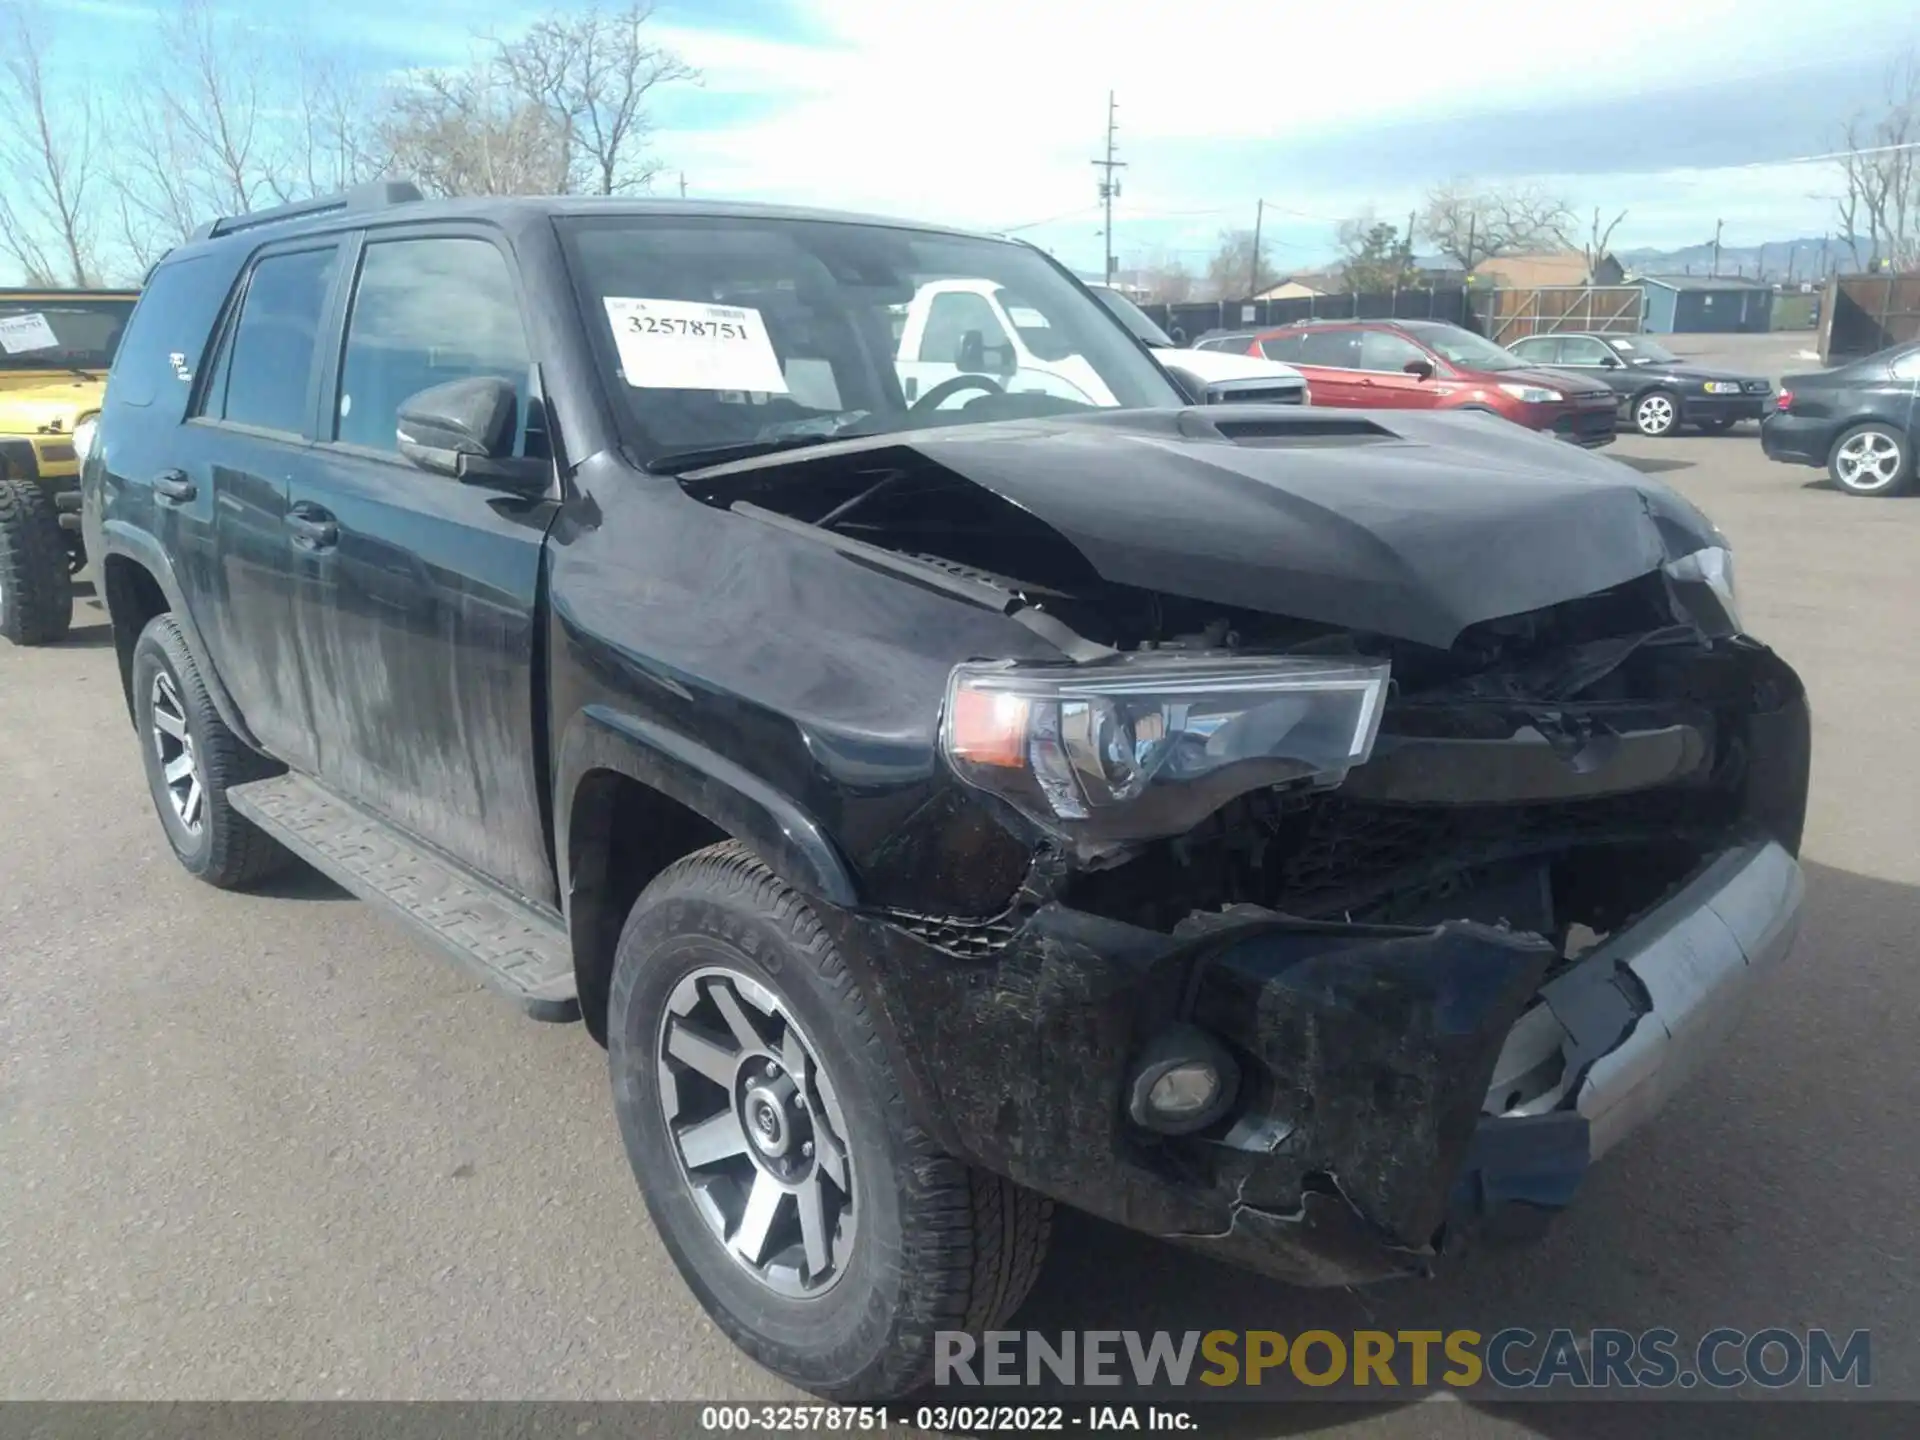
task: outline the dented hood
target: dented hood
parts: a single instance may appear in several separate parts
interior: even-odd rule
[[[854,452],[907,448],[1031,512],[1059,532],[1109,581],[1443,647],[1476,622],[1531,611],[1630,581],[1720,539],[1709,521],[1677,493],[1625,466],[1487,415],[1288,411],[1266,406],[1220,406],[1173,411],[1110,412],[1059,419],[958,426],[850,441],[705,470],[703,477],[809,466]]]

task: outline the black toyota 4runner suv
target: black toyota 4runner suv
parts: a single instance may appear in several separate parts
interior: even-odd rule
[[[1299,1284],[1345,1285],[1418,1271],[1477,1232],[1525,1230],[1567,1202],[1589,1164],[1668,1098],[1794,939],[1809,716],[1794,671],[1739,629],[1725,538],[1676,493],[1624,467],[1488,417],[1201,405],[1066,270],[1021,243],[835,214],[666,200],[425,201],[391,186],[220,222],[158,264],[131,321],[84,470],[84,516],[155,809],[183,866],[215,886],[244,886],[297,856],[384,908],[540,1018],[579,1019],[607,1050],[617,1124],[655,1225],[700,1302],[755,1359],[823,1396],[898,1396],[927,1380],[938,1332],[1000,1325],[1035,1281],[1057,1201]],[[979,317],[951,286],[906,377],[890,319],[925,283],[985,280],[1049,337],[1081,400],[984,362]]]

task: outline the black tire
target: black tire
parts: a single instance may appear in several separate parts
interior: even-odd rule
[[[0,635],[19,646],[45,645],[63,639],[71,626],[73,595],[66,543],[52,499],[36,481],[4,479],[0,481]]]
[[[1731,430],[1738,422],[1737,417],[1725,416],[1708,416],[1695,421],[1696,426],[1705,434],[1722,434]]]
[[[1005,1322],[1030,1291],[1047,1249],[1052,1202],[944,1154],[913,1125],[889,1055],[860,992],[805,899],[774,876],[746,849],[730,841],[688,856],[661,873],[635,902],[619,941],[609,1002],[609,1061],[617,1116],[628,1155],[656,1228],[687,1284],[718,1325],[754,1360],[794,1384],[835,1401],[879,1401],[908,1395],[931,1379],[937,1330],[979,1332]],[[688,976],[714,965],[736,972],[770,991],[816,1042],[818,1067],[829,1077],[845,1116],[857,1231],[839,1277],[824,1293],[806,1297],[779,1294],[733,1257],[698,1208],[661,1101],[659,1049],[669,998]]]
[[[283,870],[294,858],[282,846],[230,807],[225,794],[229,787],[281,773],[284,768],[252,751],[226,726],[208,694],[195,661],[173,616],[163,612],[148,623],[134,645],[131,667],[135,720],[146,774],[155,807],[175,855],[188,872],[219,888],[238,888]],[[197,810],[185,817],[173,802],[155,716],[159,676],[170,686],[169,709],[177,702],[201,792]]]
[[[1915,473],[1914,446],[1909,435],[1889,425],[1873,422],[1852,426],[1836,439],[1829,453],[1828,467],[1830,476],[1843,493],[1865,498],[1877,498],[1904,494],[1911,488]],[[1857,447],[1872,453],[1877,468],[1869,471],[1865,465],[1849,464],[1849,457]]]
[[[1629,409],[1629,417],[1640,434],[1656,438],[1669,435],[1679,428],[1681,412],[1679,398],[1669,390],[1654,389],[1635,396]]]

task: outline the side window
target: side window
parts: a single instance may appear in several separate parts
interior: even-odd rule
[[[221,352],[203,394],[199,413],[206,417],[297,436],[306,433],[311,377],[322,316],[337,263],[337,247],[267,255],[256,264],[248,278],[237,321],[229,326]]]
[[[1309,365],[1337,368],[1357,368],[1357,342],[1354,332],[1343,330],[1316,330],[1306,332],[1302,338],[1300,362]]]
[[[1611,357],[1611,353],[1602,342],[1586,337],[1571,337],[1560,340],[1560,359],[1563,364],[1587,367],[1599,367],[1607,359]]]
[[[524,406],[530,354],[516,298],[513,273],[503,252],[479,238],[444,237],[376,241],[366,245],[348,319],[332,439],[390,453],[396,450],[397,415],[404,402],[419,391],[455,380],[495,376],[512,382]]]
[[[1268,360],[1285,363],[1302,361],[1303,334],[1297,333],[1289,335],[1269,337],[1260,342],[1261,352]]]
[[[1429,358],[1420,348],[1404,337],[1390,332],[1369,330],[1360,333],[1358,368],[1369,371],[1400,373],[1410,364],[1419,362],[1431,365]]]
[[[153,405],[165,389],[172,389],[168,409],[177,416],[228,287],[220,279],[212,255],[202,254],[158,265],[148,278],[114,358],[110,379],[113,401],[138,408]]]
[[[936,363],[955,363],[964,334],[971,330],[979,330],[983,344],[990,347],[1007,344],[1007,337],[992,307],[983,296],[969,292],[950,291],[936,295],[929,308],[919,359]]]
[[[1532,364],[1552,365],[1559,361],[1563,341],[1556,338],[1527,338],[1510,344],[1507,348],[1518,357]]]

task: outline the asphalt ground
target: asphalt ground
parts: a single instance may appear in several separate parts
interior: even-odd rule
[[[257,894],[221,894],[190,879],[172,862],[145,791],[100,609],[83,600],[70,641],[35,652],[0,646],[0,1398],[760,1399],[793,1394],[739,1355],[693,1303],[650,1227],[612,1124],[603,1055],[578,1027],[539,1026],[488,996],[329,882],[304,871]],[[1709,1073],[1591,1175],[1577,1205],[1542,1242],[1473,1253],[1434,1279],[1347,1293],[1291,1290],[1069,1214],[1022,1325],[1031,1329],[1456,1329],[1668,1326],[1691,1338],[1718,1326],[1871,1331],[1874,1395],[1920,1398],[1920,1207],[1919,933],[1920,683],[1911,645],[1920,594],[1920,500],[1857,501],[1761,457],[1752,425],[1725,437],[1623,438],[1611,452],[1699,501],[1733,539],[1747,624],[1801,669],[1813,697],[1816,748],[1803,939]],[[1322,1405],[1305,1421],[1246,1412],[1246,1434],[1328,1427],[1352,1434],[1598,1434],[1594,1407],[1538,1404],[1517,1417],[1400,1393],[1375,1410]]]

